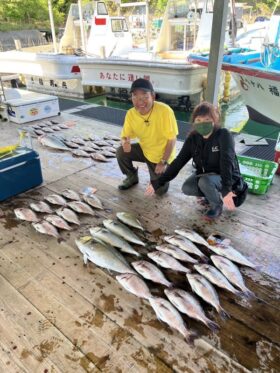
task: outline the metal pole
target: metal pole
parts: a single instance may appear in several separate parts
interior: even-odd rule
[[[149,53],[150,47],[150,41],[149,24],[149,0],[146,0],[146,48]]]
[[[78,0],[79,17],[80,24],[81,40],[81,49],[86,52],[86,44],[84,30],[83,16],[82,9],[81,0]]]
[[[56,53],[58,52],[57,47],[56,37],[55,32],[54,21],[53,17],[52,4],[51,0],[48,0],[49,17],[50,19],[51,28],[52,36],[54,51]]]
[[[206,93],[205,94],[206,100],[216,105],[218,104],[218,96],[220,80],[222,62],[224,49],[225,31],[226,28],[229,0],[215,0],[214,5],[213,17],[211,39],[211,43],[208,68],[207,83]]]

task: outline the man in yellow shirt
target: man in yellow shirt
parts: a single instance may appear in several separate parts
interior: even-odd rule
[[[138,169],[133,166],[133,161],[144,162],[147,164],[151,180],[155,180],[165,171],[167,166],[175,157],[175,145],[178,132],[177,122],[173,110],[167,105],[163,103],[155,101],[155,93],[151,82],[145,79],[140,78],[133,82],[131,88],[132,102],[134,106],[127,113],[121,135],[122,146],[117,151],[117,158],[121,171],[126,177],[119,186],[120,191],[128,189],[139,182],[138,177]],[[167,183],[157,190],[158,195],[164,194],[168,189],[170,183]],[[131,143],[131,139],[138,139],[138,143]]]

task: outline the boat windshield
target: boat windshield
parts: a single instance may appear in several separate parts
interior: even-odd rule
[[[127,32],[128,30],[128,28],[125,19],[117,18],[112,18],[111,20],[111,24],[112,32]]]

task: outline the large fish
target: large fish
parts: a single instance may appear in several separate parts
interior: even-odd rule
[[[140,245],[145,246],[145,243],[141,241],[139,237],[128,228],[128,227],[121,223],[110,219],[108,219],[103,221],[103,225],[109,230],[114,233],[120,236],[126,240],[133,243]]]
[[[184,237],[180,236],[171,235],[169,236],[165,236],[164,239],[167,242],[175,246],[177,246],[183,250],[189,253],[200,257],[201,258],[206,259],[207,257],[197,248],[195,244],[188,239]]]
[[[215,255],[211,255],[211,259],[214,264],[224,275],[232,284],[242,290],[245,295],[251,297],[251,296],[255,296],[253,292],[248,289],[245,284],[242,276],[237,266],[225,257]]]
[[[48,201],[50,203],[56,205],[65,206],[67,205],[67,201],[61,196],[56,194],[52,194],[52,195],[45,196],[44,199]]]
[[[57,136],[53,135],[44,135],[39,138],[38,139],[38,140],[42,145],[55,149],[69,151],[69,149]]]
[[[171,303],[181,312],[189,316],[189,317],[200,321],[213,331],[217,331],[219,329],[219,325],[214,322],[207,317],[204,312],[198,300],[190,293],[180,289],[172,288],[174,289],[164,289],[164,292]]]
[[[30,222],[38,222],[39,220],[39,219],[35,213],[35,212],[30,209],[26,208],[18,208],[13,211],[18,219]]]
[[[144,278],[163,285],[168,287],[172,286],[172,283],[167,280],[164,275],[158,267],[151,263],[147,261],[142,260],[140,261],[136,261],[131,263],[131,264],[137,272],[143,276]]]
[[[108,230],[104,228],[97,227],[94,227],[90,228],[90,233],[95,240],[101,241],[114,247],[118,248],[123,252],[138,256],[140,256],[140,254],[135,250],[134,250],[132,246],[121,237]]]
[[[80,197],[78,193],[73,190],[69,189],[66,189],[62,191],[61,194],[64,197],[71,200],[80,201]]]
[[[133,269],[129,265],[124,258],[117,250],[110,246],[106,246],[102,244],[91,241],[84,242],[83,238],[78,240],[75,240],[76,244],[83,255],[85,265],[89,260],[98,266],[106,269],[121,273],[135,273]]]
[[[91,207],[84,203],[85,202],[77,201],[71,201],[73,202],[68,202],[68,204],[67,205],[73,210],[79,213],[87,214],[90,215],[94,216],[95,214]]]
[[[182,265],[178,260],[171,256],[163,252],[159,251],[148,252],[148,257],[154,261],[162,267],[169,269],[170,269],[181,272],[188,273],[190,272],[190,270]]]
[[[225,257],[230,260],[241,265],[247,266],[256,269],[256,266],[252,263],[238,251],[231,246],[217,245],[209,245],[209,249],[219,256],[221,256]]]
[[[78,225],[80,225],[80,222],[78,217],[75,212],[67,208],[64,207],[57,210],[56,209],[56,213],[68,222],[71,223]]]
[[[228,315],[224,309],[222,308],[220,304],[218,295],[215,289],[208,280],[199,274],[186,274],[187,278],[193,291],[200,297],[205,301],[213,306],[223,319],[228,317]]]
[[[32,224],[33,226],[39,233],[48,235],[53,236],[57,238],[59,237],[59,234],[57,230],[53,225],[48,222],[44,220],[41,221],[36,223],[34,221]]]
[[[70,230],[72,229],[64,219],[57,215],[49,215],[44,218],[44,219],[50,223],[58,228],[66,230]]]
[[[175,233],[179,234],[181,236],[186,238],[195,243],[208,247],[209,245],[207,241],[201,236],[196,232],[192,230],[188,229],[183,229],[185,230],[175,230]]]
[[[181,249],[177,247],[170,245],[162,244],[164,245],[160,245],[156,246],[156,250],[163,252],[172,256],[176,259],[187,262],[192,263],[197,263],[199,262],[195,259],[191,257],[191,256]]]
[[[240,295],[240,292],[232,286],[224,275],[212,265],[204,264],[198,264],[193,266],[196,270],[198,272],[209,280],[212,284],[216,285],[221,288],[223,288],[235,294],[236,295]]]
[[[88,204],[94,208],[103,210],[104,209],[102,203],[99,199],[98,197],[93,194],[84,194],[83,196],[83,200]]]
[[[48,213],[52,213],[53,211],[50,206],[46,203],[42,201],[40,201],[36,203],[30,203],[30,205],[31,209],[37,212]]]
[[[158,319],[166,323],[171,327],[175,329],[182,334],[188,343],[190,343],[195,339],[195,335],[188,330],[180,314],[174,306],[170,302],[163,298],[158,297],[154,297],[149,299],[149,301],[156,314]]]
[[[137,229],[139,229],[143,231],[144,229],[141,224],[141,223],[137,217],[133,214],[128,212],[118,212],[116,215],[119,220],[127,225],[128,225]]]
[[[138,275],[129,273],[130,274],[126,273],[125,274],[119,275],[116,276],[117,281],[129,292],[130,292],[138,297],[146,299],[148,299],[152,297],[152,295],[147,285],[144,280],[139,277]]]

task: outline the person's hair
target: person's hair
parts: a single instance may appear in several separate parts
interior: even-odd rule
[[[191,122],[194,123],[196,118],[199,116],[204,116],[208,115],[209,116],[213,119],[215,129],[220,127],[220,114],[218,108],[217,108],[212,104],[206,101],[203,101],[195,107],[193,112]]]

